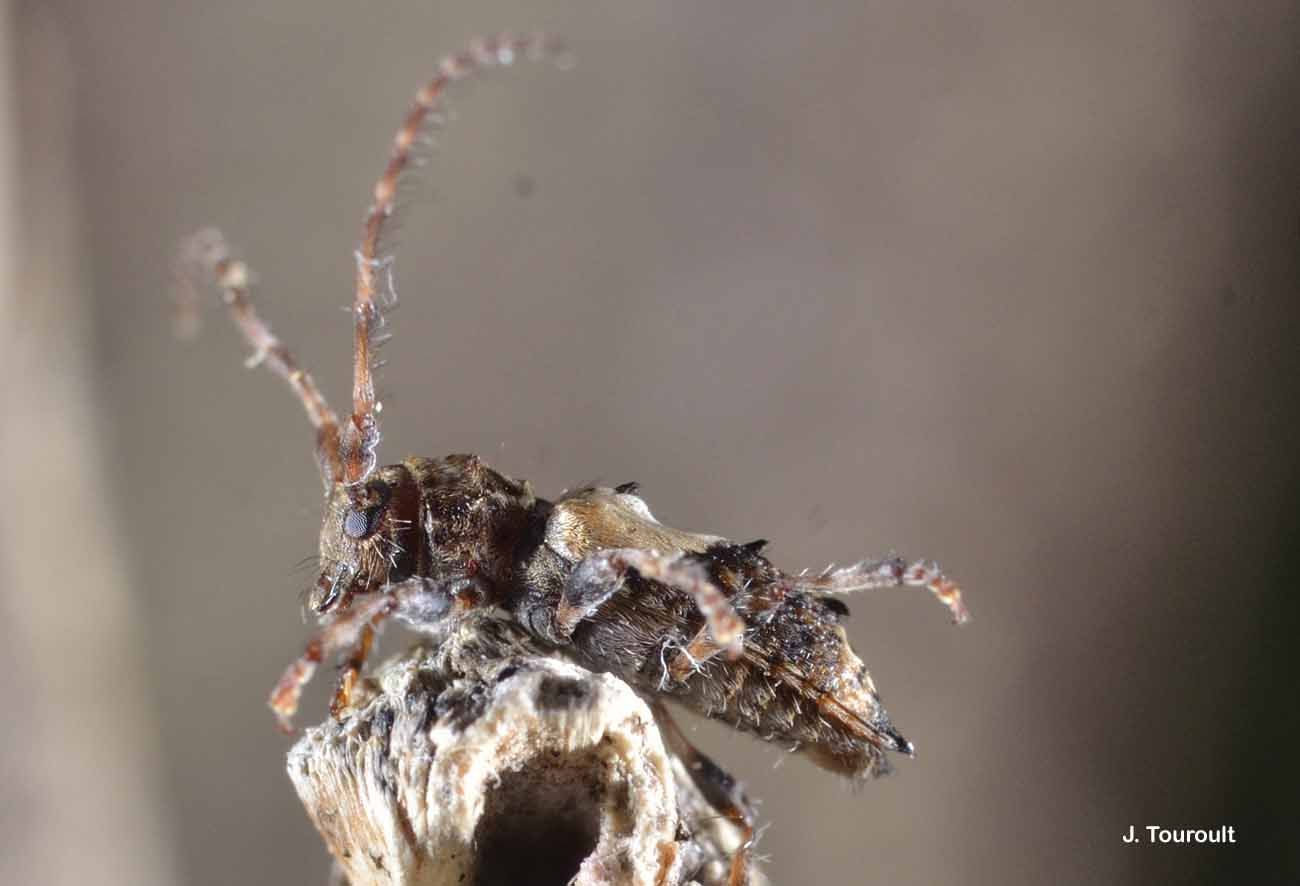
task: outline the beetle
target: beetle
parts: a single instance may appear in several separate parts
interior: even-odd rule
[[[288,732],[302,688],[322,661],[341,654],[343,661],[332,710],[344,714],[380,626],[389,617],[435,635],[464,613],[489,607],[521,625],[530,635],[592,670],[617,675],[650,700],[670,744],[683,757],[720,810],[741,820],[752,838],[748,805],[735,781],[693,748],[668,717],[667,700],[769,741],[801,751],[824,769],[860,780],[888,770],[887,751],[911,755],[914,749],[887,716],[868,670],[850,645],[841,621],[849,613],[839,596],[872,588],[911,586],[930,590],[960,623],[968,618],[959,588],[931,561],[891,557],[812,574],[783,572],[764,556],[764,541],[738,543],[719,536],[678,530],[657,521],[635,484],[581,488],[549,501],[470,454],[408,459],[383,467],[378,463],[380,405],[374,391],[375,348],[384,334],[391,264],[379,251],[401,179],[409,170],[423,130],[435,123],[448,87],[478,71],[524,58],[556,57],[558,46],[547,37],[537,35],[481,40],[440,62],[437,75],[421,88],[394,139],[390,160],[375,187],[358,253],[354,302],[352,413],[341,422],[313,380],[260,317],[251,302],[249,272],[213,228],[193,236],[181,255],[185,280],[201,274],[214,280],[253,354],[249,365],[263,365],[289,383],[313,424],[325,503],[319,543],[320,574],[305,603],[324,624],[275,686],[269,703]],[[744,883],[747,861],[743,850],[733,865],[732,882]]]

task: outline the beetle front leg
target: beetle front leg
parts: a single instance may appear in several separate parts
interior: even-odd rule
[[[324,659],[344,651],[349,653],[331,709],[337,715],[346,707],[348,696],[370,651],[375,633],[386,619],[395,616],[417,629],[428,629],[449,616],[473,608],[480,604],[485,594],[476,579],[458,577],[441,581],[416,577],[390,586],[377,593],[360,598],[312,637],[301,657],[287,668],[272,691],[269,702],[282,730],[290,735],[295,731],[292,722],[303,689]]]
[[[373,621],[362,629],[360,637],[353,647],[347,658],[340,667],[334,695],[330,703],[330,713],[337,721],[352,706],[354,693],[361,676],[361,672],[373,646],[377,628]]]
[[[277,718],[280,729],[287,734],[294,734],[292,719],[297,710],[303,688],[310,681],[321,661],[343,650],[357,647],[361,639],[387,618],[397,604],[395,599],[387,594],[377,594],[359,601],[317,632],[309,641],[302,655],[285,670],[273,689],[269,699],[269,704]]]

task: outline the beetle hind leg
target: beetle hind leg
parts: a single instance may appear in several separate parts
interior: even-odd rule
[[[962,624],[970,618],[957,583],[945,575],[935,561],[919,560],[910,564],[896,556],[879,561],[865,561],[835,569],[829,568],[817,575],[802,575],[793,579],[794,586],[800,590],[836,594],[842,594],[889,587],[916,587],[928,590],[949,609],[955,623]]]
[[[709,805],[723,818],[736,824],[741,833],[740,844],[731,855],[727,886],[750,886],[751,853],[755,839],[754,812],[741,784],[691,743],[677,724],[664,704],[657,701],[652,703],[652,710],[666,745],[682,761],[694,784]]]

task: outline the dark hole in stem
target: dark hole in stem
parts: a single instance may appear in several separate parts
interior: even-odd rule
[[[576,875],[584,859],[595,851],[599,836],[602,789],[592,774],[602,771],[599,764],[590,754],[568,759],[539,759],[524,768],[505,775],[489,795],[475,834],[476,860],[474,886],[564,886]]]

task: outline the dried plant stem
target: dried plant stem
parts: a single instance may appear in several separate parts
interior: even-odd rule
[[[384,665],[343,719],[308,730],[289,753],[288,769],[305,807],[351,886],[375,884],[645,884],[649,886],[726,883],[728,860],[741,841],[741,829],[712,811],[677,758],[666,750],[650,708],[624,683],[611,675],[597,675],[538,650],[515,625],[475,615],[433,649],[418,646]]]

